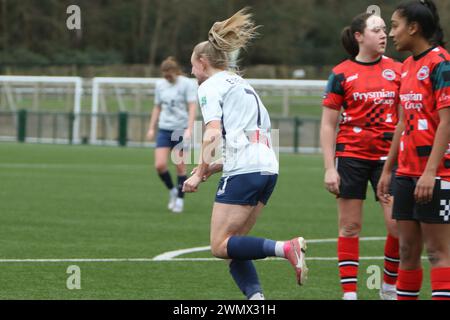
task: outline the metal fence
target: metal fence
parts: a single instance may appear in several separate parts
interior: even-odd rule
[[[56,112],[32,111],[23,109],[16,111],[0,111],[0,140],[36,143],[48,143],[69,144],[76,143],[102,145],[135,146],[154,146],[154,144],[147,141],[146,136],[150,114],[146,113],[119,112],[115,113],[98,113],[94,115],[90,113]],[[319,144],[320,118],[272,117],[272,129],[278,129],[280,152],[315,153],[320,151]],[[95,144],[92,140],[91,127],[93,116],[97,125]],[[74,121],[79,121],[79,141],[74,141]]]

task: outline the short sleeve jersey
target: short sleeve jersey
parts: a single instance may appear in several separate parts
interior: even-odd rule
[[[398,117],[399,92],[401,64],[388,57],[382,56],[378,61],[371,63],[364,63],[351,59],[345,61],[335,67],[330,75],[323,102],[324,107],[330,108],[341,112],[341,116],[336,144],[336,157],[351,157],[368,160],[384,160],[388,154]]]
[[[401,104],[404,115],[405,130],[401,138],[399,157],[398,175],[417,177],[422,176],[432,149],[437,128],[439,124],[439,110],[450,107],[450,55],[443,47],[436,47],[430,49],[418,56],[409,58],[403,63],[400,93]],[[438,168],[437,175],[444,178],[450,178],[450,139],[448,149]]]
[[[223,163],[223,176],[227,176],[257,172],[264,172],[278,174],[278,161],[274,152],[271,137],[271,124],[269,115],[258,95],[247,81],[235,73],[223,71],[215,74],[201,84],[198,91],[198,97],[205,125],[214,120],[221,121],[223,144],[222,155]],[[261,139],[265,143],[255,143],[255,136]]]
[[[193,102],[197,102],[197,86],[195,80],[182,76],[178,76],[175,83],[171,83],[165,79],[159,81],[156,85],[155,91],[154,104],[161,106],[161,111],[159,119],[158,126],[161,129],[173,131],[176,130],[186,129],[188,125],[188,113],[187,104]]]

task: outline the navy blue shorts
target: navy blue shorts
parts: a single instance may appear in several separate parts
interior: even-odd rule
[[[179,130],[173,131],[169,130],[159,129],[156,141],[156,148],[168,148],[173,149],[176,145],[180,144],[179,148],[182,149],[183,145],[182,143],[183,141],[184,130]]]
[[[245,205],[256,206],[260,202],[266,205],[276,185],[278,174],[263,173],[258,172],[254,173],[242,174],[231,176],[221,177],[216,195],[215,202],[228,204]]]

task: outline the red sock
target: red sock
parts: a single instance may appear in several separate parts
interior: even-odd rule
[[[395,285],[397,280],[399,263],[400,262],[399,257],[399,242],[398,238],[396,238],[388,234],[385,245],[384,254],[385,254],[384,263],[384,282],[391,285]]]
[[[431,273],[432,298],[432,300],[450,300],[450,268],[432,268]]]
[[[397,293],[397,300],[418,300],[422,282],[423,274],[422,268],[414,270],[406,270],[398,269],[398,276],[396,285]]]
[[[341,286],[344,292],[357,292],[357,280],[359,261],[359,238],[354,238],[338,237],[337,252],[339,264],[339,272],[340,276]]]

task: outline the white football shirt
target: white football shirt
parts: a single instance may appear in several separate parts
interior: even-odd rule
[[[222,154],[223,160],[223,176],[228,176],[247,173],[262,172],[278,174],[279,167],[277,158],[273,149],[270,135],[271,125],[269,115],[266,109],[258,95],[246,80],[232,72],[224,71],[215,74],[202,83],[198,90],[198,96],[205,125],[212,120],[220,120],[222,126],[223,146]],[[256,134],[262,138],[260,143],[255,143]]]
[[[176,130],[186,129],[188,125],[188,113],[187,104],[191,102],[197,102],[197,85],[195,81],[184,76],[178,76],[176,82],[172,84],[164,78],[156,84],[154,101],[155,105],[159,105],[161,109],[158,125],[160,129],[175,131]]]

